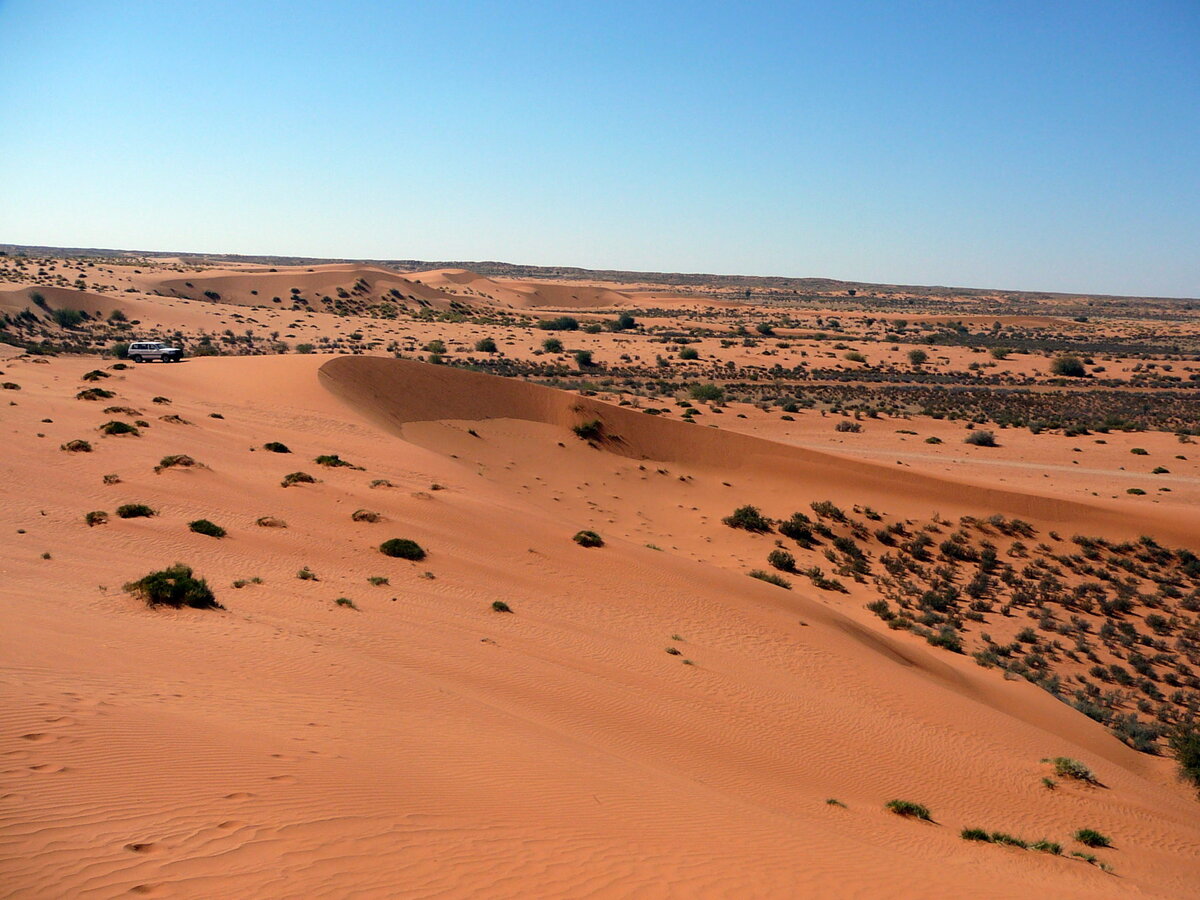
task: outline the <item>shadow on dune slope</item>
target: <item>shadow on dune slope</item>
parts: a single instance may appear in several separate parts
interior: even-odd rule
[[[1129,536],[1150,533],[1177,544],[1197,544],[1195,528],[1152,511],[1132,514],[1101,506],[940,478],[891,466],[783,444],[752,436],[660,417],[527,382],[406,360],[371,357],[339,357],[322,365],[318,379],[333,394],[379,426],[403,437],[406,423],[437,421],[508,419],[532,421],[568,429],[586,422],[600,421],[601,447],[618,455],[734,474],[761,487],[831,499],[842,504],[868,503],[908,515],[988,515],[994,513],[1025,518],[1064,532]]]

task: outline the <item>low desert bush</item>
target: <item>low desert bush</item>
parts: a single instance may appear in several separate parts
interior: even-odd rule
[[[97,510],[89,512],[85,515],[85,522],[90,527],[107,524],[108,520],[108,515],[106,511]]]
[[[385,586],[390,583],[389,578],[384,576],[370,576],[367,580],[372,586]]]
[[[110,399],[115,396],[115,393],[101,388],[91,388],[82,390],[76,394],[76,399],[91,401],[96,401],[104,399]]]
[[[128,434],[136,436],[140,434],[138,428],[125,422],[117,420],[113,420],[100,426],[99,430],[106,435],[123,435]]]
[[[927,821],[932,821],[930,810],[923,805],[904,800],[893,800],[888,802],[885,806],[888,810],[898,815],[912,818],[916,818]]]
[[[138,580],[127,583],[123,589],[143,599],[151,607],[163,605],[175,608],[187,607],[199,609],[223,609],[204,579],[195,577],[192,568],[181,563],[177,563],[165,569],[151,573]]]
[[[353,609],[358,609],[351,599],[346,597],[339,597],[335,600],[335,604],[340,607],[345,607]]]
[[[69,452],[92,452],[92,447],[89,441],[76,439],[78,440],[72,440],[60,445],[60,449]]]
[[[162,457],[161,461],[153,470],[158,473],[165,469],[178,467],[187,468],[196,467],[200,465],[195,459],[185,454],[175,454]]]
[[[496,600],[490,605],[493,611],[505,613],[511,613],[512,611],[509,605],[505,601]]]
[[[762,515],[758,508],[752,505],[745,505],[734,510],[731,515],[723,518],[722,522],[729,527],[759,533],[772,531],[771,521]]]
[[[787,551],[782,549],[777,549],[772,551],[768,554],[767,561],[772,567],[781,571],[790,572],[795,571],[795,557]]]
[[[599,534],[594,531],[588,530],[582,530],[573,535],[573,540],[582,547],[589,548],[595,548],[604,546],[604,540]]]
[[[352,520],[356,522],[374,523],[378,523],[382,518],[379,513],[365,509],[359,509],[352,513]]]
[[[263,444],[263,449],[271,452],[284,454],[287,453],[291,453],[290,447],[278,441],[271,441]]]
[[[297,573],[296,577],[301,580],[312,581],[318,581],[319,579],[317,575],[307,566],[303,566]]]
[[[125,519],[141,517],[152,517],[156,515],[156,511],[148,505],[139,503],[122,504],[117,508],[116,513],[120,518]]]
[[[994,447],[998,446],[994,433],[987,430],[974,430],[964,440],[965,443],[975,446],[988,447]]]
[[[583,422],[577,425],[572,428],[573,432],[580,438],[584,440],[598,440],[602,437],[603,429],[603,425],[601,421],[597,419]]]
[[[414,561],[418,561],[426,558],[426,551],[413,540],[402,538],[394,538],[383,542],[379,548],[380,552],[390,557]]]
[[[776,574],[762,570],[757,569],[749,571],[748,575],[753,578],[790,590],[792,586],[788,580]]]
[[[286,522],[279,518],[271,516],[263,516],[256,519],[256,525],[260,527],[277,528],[287,528]]]
[[[1055,774],[1062,778],[1069,778],[1091,784],[1099,784],[1097,777],[1087,765],[1075,759],[1066,757],[1052,757],[1041,761],[1053,765],[1055,769]]]
[[[221,538],[225,537],[227,533],[224,528],[206,519],[198,519],[189,523],[188,527],[193,532],[204,535],[217,538]]]
[[[315,462],[320,465],[328,467],[342,467],[357,468],[351,463],[341,459],[338,454],[326,454],[315,457]]]
[[[287,475],[282,479],[281,484],[285,488],[292,485],[303,483],[307,484],[316,483],[317,479],[307,473],[301,472],[294,472]]]
[[[1087,828],[1076,830],[1073,836],[1076,841],[1089,847],[1098,848],[1105,848],[1111,846],[1111,841],[1109,837],[1093,829]]]

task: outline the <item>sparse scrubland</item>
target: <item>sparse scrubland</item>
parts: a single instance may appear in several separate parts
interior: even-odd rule
[[[1185,896],[1200,877],[1200,550],[1195,509],[1200,508],[1200,312],[1186,302],[767,281],[591,282],[574,272],[530,282],[527,272],[320,264],[178,258],[0,256],[0,372],[6,400],[4,615],[11,691],[0,741],[13,783],[0,836],[13,840],[15,883],[32,895],[163,891],[226,884],[231,895],[271,895],[309,871],[295,861],[314,854],[337,894],[386,866],[437,893],[488,893],[502,865],[585,872],[620,858],[623,892],[655,891],[669,874],[678,893],[869,894],[884,882],[931,895]],[[179,367],[120,363],[128,343],[150,333],[188,351]],[[172,810],[147,800],[156,770],[180,783]],[[737,867],[738,884],[703,880],[714,857]],[[56,822],[53,847],[34,837],[38,820]],[[434,827],[410,817],[438,798]],[[566,879],[555,890],[581,894],[595,885]]]

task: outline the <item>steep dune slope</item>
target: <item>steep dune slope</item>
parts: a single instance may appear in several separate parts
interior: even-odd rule
[[[557,500],[517,485],[556,464],[573,477],[617,465],[626,483],[612,504],[642,503],[654,528],[671,526],[688,483],[637,468],[653,450],[674,467],[702,468],[735,456],[740,486],[773,485],[798,476],[797,464],[748,439],[721,448],[722,436],[524,385],[398,362],[297,356],[200,360],[114,372],[101,383],[117,396],[97,403],[73,399],[94,360],[4,361],[3,374],[22,388],[0,419],[11,452],[0,458],[0,477],[11,489],[0,522],[12,537],[1,550],[0,847],[6,892],[16,897],[115,896],[645,896],[1007,897],[1036,890],[1053,897],[1186,897],[1200,876],[1200,839],[1195,802],[1171,779],[1168,763],[1135,753],[1040,690],[864,624],[826,602],[610,534],[605,548],[586,550],[570,541],[588,501],[585,488]],[[147,611],[118,590],[120,583],[179,558],[209,577],[227,611]],[[1079,860],[961,841],[964,825],[1062,841],[1081,826],[1112,834],[1114,876]],[[1106,785],[1041,788],[1043,756],[1082,757]],[[98,437],[106,403],[132,406],[151,423],[139,437]],[[614,456],[572,436],[578,403],[623,440]],[[88,528],[82,513],[138,500],[160,515]],[[384,558],[374,547],[392,536],[412,537],[430,552],[419,564]],[[882,809],[894,797],[929,804],[936,824],[905,820]],[[153,471],[167,453],[190,453],[207,468]],[[187,531],[186,522],[204,516],[230,529],[220,541]],[[78,436],[93,441],[93,453],[62,453],[56,446]],[[300,469],[321,481],[282,489],[279,478]],[[331,452],[363,468],[323,468],[313,458]],[[508,433],[529,440],[526,460],[511,458]],[[359,507],[380,513],[378,525],[351,521]],[[265,514],[287,520],[286,529],[255,526]],[[264,452],[265,441],[285,442],[292,454]],[[302,565],[320,580],[296,579]]]
[[[329,361],[319,372],[324,385],[374,421],[402,435],[406,423],[445,420],[513,419],[548,424],[564,430],[594,419],[602,423],[605,450],[626,457],[677,463],[735,476],[741,474],[749,500],[796,496],[829,498],[844,504],[866,503],[924,516],[935,510],[948,515],[1000,513],[1035,519],[1052,527],[1080,528],[1085,522],[1090,532],[1128,537],[1151,531],[1186,546],[1200,545],[1200,514],[1181,521],[1176,513],[1158,515],[1152,510],[1132,517],[1127,509],[1117,510],[991,487],[984,483],[966,484],[818,451],[784,445],[740,434],[649,416],[638,411],[526,383],[461,371],[444,370],[409,361],[377,358],[342,358]]]
[[[540,308],[573,309],[606,308],[637,305],[632,296],[610,288],[582,284],[492,279],[464,269],[440,269],[414,273],[407,277],[444,292],[457,295],[470,302],[520,309]]]

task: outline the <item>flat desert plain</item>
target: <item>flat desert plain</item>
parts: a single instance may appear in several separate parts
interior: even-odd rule
[[[1200,804],[1185,770],[1200,699],[1199,313],[1185,301],[695,280],[681,276],[515,277],[460,268],[13,252],[0,259],[0,529],[0,895],[11,897],[921,897],[1190,898],[1200,887]],[[180,562],[206,581],[220,608],[152,606],[126,585]],[[180,364],[126,362],[123,344],[157,338],[188,351]],[[419,546],[397,558],[380,550],[396,538]]]

